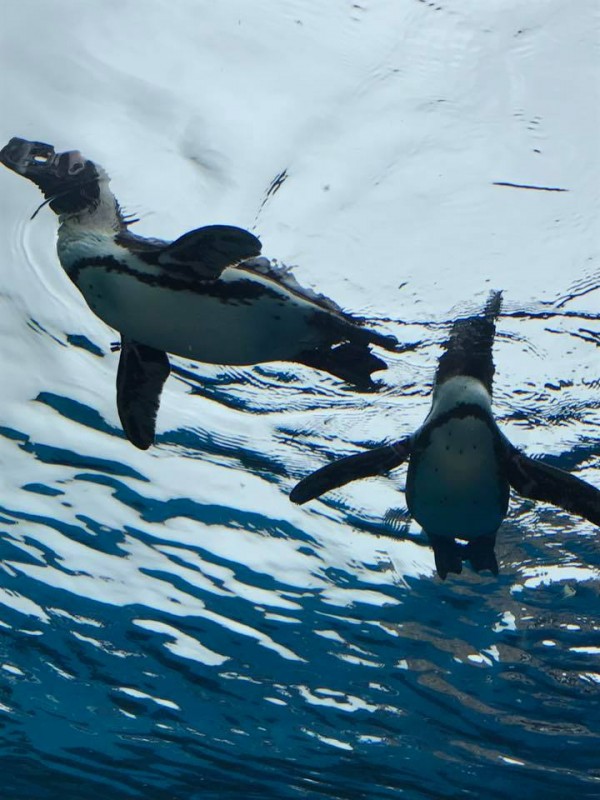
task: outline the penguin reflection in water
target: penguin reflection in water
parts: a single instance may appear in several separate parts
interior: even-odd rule
[[[362,389],[374,388],[370,373],[387,368],[385,362],[371,352],[370,344],[395,352],[398,340],[363,327],[363,321],[346,314],[332,301],[301,287],[286,269],[274,267],[264,258],[258,258],[262,244],[249,231],[226,225],[214,225],[193,230],[171,242],[132,235],[103,169],[76,151],[57,153],[51,145],[14,138],[0,152],[0,160],[6,167],[36,183],[60,221],[57,249],[61,264],[94,313],[121,334],[120,357],[117,378],[117,407],[127,438],[142,450],[153,444],[161,391],[170,371],[168,353],[207,363],[230,365],[249,365],[272,361],[291,361],[323,370]]]
[[[494,550],[496,534],[507,512],[510,487],[521,496],[554,504],[600,526],[600,490],[564,471],[530,458],[511,444],[498,428],[491,411],[492,382],[494,373],[492,353],[496,319],[501,309],[501,294],[494,291],[481,315],[457,320],[453,325],[436,373],[431,410],[423,425],[410,437],[360,454],[341,459],[318,470],[298,483],[290,495],[291,501],[301,504],[352,481],[384,473],[407,461],[406,500],[409,511],[425,532],[433,549],[438,575],[443,579],[450,573],[461,573],[463,560],[468,560],[475,571],[488,570],[497,576],[498,566]]]

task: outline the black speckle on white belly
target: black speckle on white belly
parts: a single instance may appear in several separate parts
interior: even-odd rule
[[[292,360],[303,350],[315,347],[322,343],[322,334],[313,323],[315,311],[314,305],[296,298],[283,290],[279,291],[260,277],[250,280],[232,268],[225,270],[217,290],[202,292],[162,286],[157,282],[141,281],[129,273],[94,265],[78,269],[77,284],[91,309],[109,325],[132,339],[170,353],[209,363],[242,365],[279,360]]]
[[[448,420],[426,433],[422,448],[417,438],[407,474],[407,501],[412,515],[427,532],[435,535],[470,539],[483,535],[490,535],[498,529],[506,513],[508,497],[508,485],[499,461],[497,435],[485,420],[477,416],[467,416]]]

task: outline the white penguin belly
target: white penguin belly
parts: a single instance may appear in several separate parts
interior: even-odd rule
[[[500,471],[492,432],[486,422],[475,416],[466,416],[448,420],[430,431],[427,445],[409,466],[410,476],[409,510],[419,524],[430,534],[469,539],[492,534],[498,529],[506,513],[507,485]]]
[[[144,283],[131,274],[95,265],[79,270],[77,284],[91,309],[106,323],[128,337],[166,352],[209,363],[243,365],[278,360],[291,360],[302,351],[323,343],[323,336],[311,322],[317,309],[313,304],[287,292],[260,276],[251,276],[252,283],[265,290],[261,296],[236,299],[232,290],[229,300],[223,297]],[[226,286],[248,278],[247,273],[229,267],[221,275],[220,282]]]

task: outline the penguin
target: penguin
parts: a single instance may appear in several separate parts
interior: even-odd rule
[[[0,161],[13,171],[31,180],[42,190],[47,202],[59,219],[57,250],[60,263],[93,312],[121,335],[117,382],[117,407],[126,436],[137,448],[146,449],[154,442],[156,421],[162,389],[171,369],[167,353],[211,364],[248,365],[273,361],[290,361],[322,370],[363,390],[376,389],[371,373],[388,368],[385,362],[371,351],[371,344],[396,352],[399,344],[394,336],[381,334],[365,326],[365,320],[348,314],[329,299],[299,285],[287,268],[275,266],[262,256],[259,238],[242,228],[226,225],[212,225],[191,230],[172,242],[134,235],[109,185],[109,178],[103,168],[76,151],[57,153],[50,144],[13,137],[0,152]]]
[[[496,534],[507,513],[510,488],[523,497],[551,503],[600,526],[600,490],[569,473],[529,457],[512,445],[499,428],[492,414],[492,383],[495,370],[492,355],[496,321],[501,309],[501,292],[492,292],[482,314],[455,320],[437,366],[430,411],[423,424],[412,436],[334,462],[307,476],[294,487],[290,495],[291,502],[301,504],[352,481],[388,472],[407,461],[406,502],[410,514],[421,525],[433,549],[437,573],[442,580],[450,573],[460,574],[464,560],[476,571],[488,570],[494,575],[499,574],[495,551]]]

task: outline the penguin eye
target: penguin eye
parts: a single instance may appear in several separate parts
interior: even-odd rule
[[[69,173],[71,174],[75,174],[82,170],[84,166],[82,162],[77,162],[70,166]]]
[[[46,163],[49,159],[49,155],[45,153],[38,153],[33,156],[33,161],[37,163]]]

